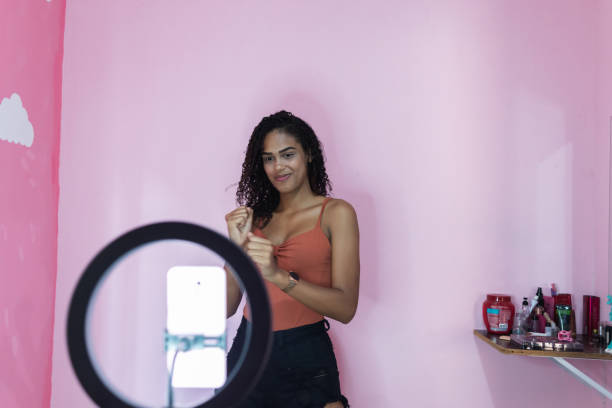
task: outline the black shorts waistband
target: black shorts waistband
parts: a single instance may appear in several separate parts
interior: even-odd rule
[[[273,341],[283,343],[286,341],[294,341],[300,338],[307,336],[326,333],[329,330],[330,326],[329,322],[325,319],[312,324],[305,325],[283,330],[273,331]],[[243,317],[243,324],[250,325],[250,321]]]
[[[320,321],[312,324],[300,326],[293,328],[282,330],[274,331],[272,335],[276,338],[285,337],[301,336],[303,335],[328,331],[330,326],[328,320],[324,319]]]

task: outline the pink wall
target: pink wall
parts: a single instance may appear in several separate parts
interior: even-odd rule
[[[597,76],[598,90],[598,114],[597,118],[598,132],[598,136],[601,146],[605,147],[606,143],[612,143],[612,77],[609,72],[612,72],[612,47],[609,40],[612,36],[612,25],[608,23],[612,17],[612,2],[603,2],[602,11],[600,14],[600,24],[598,25],[600,41],[599,45],[601,50],[600,59],[597,64],[598,68]],[[602,163],[602,170],[608,163],[609,153],[608,149],[602,148],[598,153],[598,162]],[[606,197],[609,193],[612,198],[612,193],[606,186],[602,186],[602,190],[598,193],[600,197]],[[600,249],[602,251],[609,251],[612,255],[612,239],[609,243],[609,248],[606,246]],[[608,279],[608,293],[612,294],[612,279]],[[612,277],[612,262],[608,267],[609,274],[608,276]],[[610,166],[610,176],[612,180],[612,166]],[[610,215],[612,220],[612,206],[610,206]],[[605,268],[605,263],[599,266]],[[596,174],[601,174],[598,170]],[[600,185],[603,183],[596,183]]]
[[[533,406],[603,406],[602,398],[548,360],[505,356],[473,339],[472,328],[482,327],[480,308],[486,292],[505,291],[516,300],[553,281],[580,299],[583,293],[604,296],[607,285],[607,144],[602,117],[610,116],[609,94],[599,93],[600,81],[610,81],[598,67],[603,58],[610,63],[604,16],[612,13],[605,1],[594,1],[591,7],[569,1],[513,2],[468,1],[448,2],[312,2],[298,6],[275,0],[264,4],[215,2],[149,2],[84,0],[68,3],[65,44],[58,266],[52,402],[53,407],[92,406],[77,384],[68,361],[64,332],[68,301],[79,274],[97,250],[121,232],[146,222],[182,218],[224,231],[223,215],[233,206],[233,190],[225,187],[237,181],[248,135],[261,116],[285,107],[308,120],[324,142],[335,195],[356,205],[362,230],[362,289],[358,314],[350,325],[333,324],[332,332],[341,368],[343,389],[355,407],[448,406],[513,407],[528,400]],[[109,300],[116,310],[138,309],[153,299],[149,274],[130,277],[133,299]],[[115,359],[124,367],[146,373],[152,366],[139,354],[125,363],[127,349],[139,353],[136,344],[127,343]],[[605,382],[604,363],[587,361],[575,363],[599,381]],[[114,334],[101,332],[96,342],[112,341]],[[159,320],[159,314],[145,313],[149,320]]]
[[[612,36],[612,26],[610,22],[612,18],[612,2],[603,2],[600,14],[600,22],[597,26],[599,35],[600,59],[598,63],[597,81],[598,87],[598,99],[597,132],[598,144],[603,148],[598,150],[595,162],[600,164],[595,172],[597,175],[605,173],[606,166],[610,164],[610,149],[605,147],[612,143],[612,75],[612,47],[609,40]],[[603,270],[607,268],[607,293],[612,295],[612,263],[606,264],[605,255],[612,255],[612,239],[608,239],[608,245],[603,245],[602,241],[598,241],[596,245],[597,251],[603,255],[598,257],[599,261],[597,270]],[[612,204],[612,190],[605,185],[605,175],[601,181],[597,176],[597,203],[605,202],[605,197]],[[606,364],[606,377],[610,388],[612,374],[612,364]],[[599,225],[599,237],[608,233],[605,222]],[[605,310],[604,319],[609,319],[609,305]],[[609,165],[609,180],[612,180],[612,165]],[[608,208],[610,221],[612,221],[612,205]],[[601,286],[606,287],[604,280]],[[608,406],[612,406],[612,403],[608,402]]]
[[[61,92],[61,78],[65,1],[24,0],[0,0],[0,118],[0,377],[0,407],[49,407],[51,394],[51,363],[57,256],[58,169]]]

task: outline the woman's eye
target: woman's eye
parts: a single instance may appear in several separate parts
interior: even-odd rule
[[[290,158],[294,156],[294,153],[287,153],[286,155],[285,153],[285,158]]]
[[[263,158],[263,160],[264,162],[268,162],[272,160],[273,158],[271,156],[267,156]]]

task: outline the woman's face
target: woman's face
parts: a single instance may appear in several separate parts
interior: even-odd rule
[[[309,160],[301,145],[296,138],[282,131],[273,130],[265,136],[262,148],[262,159],[265,172],[272,185],[281,193],[289,192],[300,188],[305,182],[308,183],[307,164]]]

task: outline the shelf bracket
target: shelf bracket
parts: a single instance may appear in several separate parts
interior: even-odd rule
[[[612,400],[612,393],[604,387],[595,381],[570,363],[564,358],[560,357],[549,357],[554,361],[573,375],[580,380],[597,391],[609,400]]]

